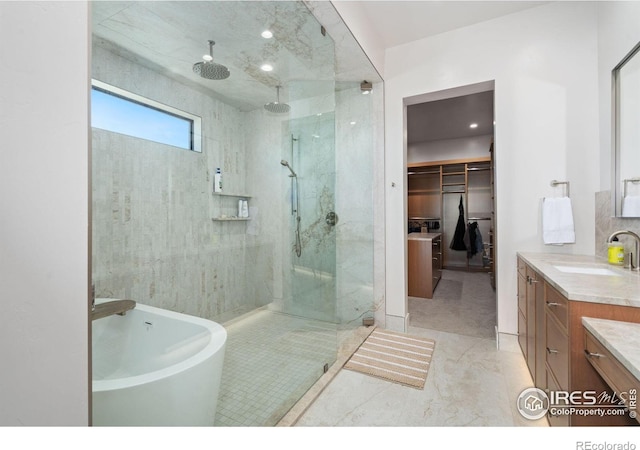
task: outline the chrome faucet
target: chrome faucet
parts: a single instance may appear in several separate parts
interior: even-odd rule
[[[633,237],[635,241],[635,254],[631,252],[629,259],[629,269],[634,270],[640,270],[640,236],[633,232],[628,230],[622,230],[612,233],[609,237],[607,242],[612,243],[614,238],[620,235],[628,235]],[[635,257],[635,263],[633,262]]]

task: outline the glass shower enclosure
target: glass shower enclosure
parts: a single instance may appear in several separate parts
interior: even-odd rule
[[[186,149],[94,125],[92,132],[92,274],[97,297],[131,298],[139,302],[212,320],[224,325],[229,335],[215,426],[274,426],[336,359],[341,339],[375,309],[373,271],[374,225],[373,199],[374,149],[379,143],[377,126],[382,100],[381,89],[374,95],[363,95],[359,85],[365,78],[381,88],[381,80],[329,2],[249,1],[137,1],[126,2],[92,1],[92,79],[196,117],[200,132],[193,128],[191,138],[200,144]],[[229,78],[203,78],[194,68],[210,58],[229,69]],[[146,121],[152,132],[167,133],[167,128]],[[215,191],[213,184],[219,168],[223,191]],[[320,21],[332,23],[329,32]]]

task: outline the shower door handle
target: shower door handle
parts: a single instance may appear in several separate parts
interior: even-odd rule
[[[334,226],[337,224],[338,220],[338,215],[334,212],[332,211],[327,214],[325,218],[325,222],[330,226]]]

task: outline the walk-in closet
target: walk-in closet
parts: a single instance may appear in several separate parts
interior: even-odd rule
[[[494,116],[493,111],[493,85],[488,90],[484,84],[475,93],[466,88],[433,94],[433,101],[427,95],[424,102],[407,106],[407,213],[408,237],[407,254],[409,309],[411,325],[447,331],[474,330],[476,336],[493,337],[495,325],[496,248],[497,244],[494,177],[495,170]]]
[[[436,231],[442,233],[442,269],[486,271],[493,275],[493,173],[491,156],[481,158],[440,161],[408,164],[408,205],[409,233]],[[464,223],[464,228],[459,227],[460,223]],[[490,154],[491,148],[486,152]]]

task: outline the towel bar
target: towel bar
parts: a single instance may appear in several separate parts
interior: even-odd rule
[[[629,182],[634,183],[634,184],[640,182],[640,177],[633,177],[635,178],[624,179],[623,181],[624,185],[623,194],[623,198],[627,196],[627,186]]]
[[[570,197],[570,182],[568,181],[562,181],[552,180],[550,184],[553,188],[554,187],[558,185],[566,185],[566,197]]]

